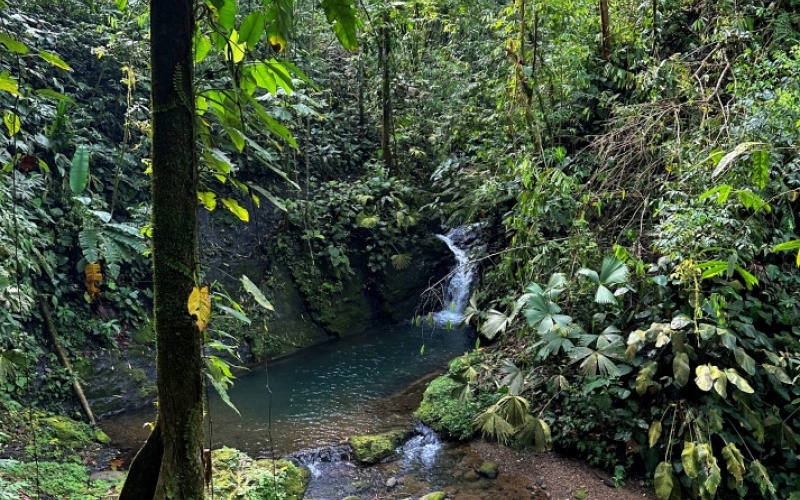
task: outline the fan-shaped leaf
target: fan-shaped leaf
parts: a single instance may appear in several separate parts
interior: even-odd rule
[[[595,302],[601,304],[617,304],[617,301],[614,295],[607,287],[603,285],[599,285],[595,297]]]
[[[407,268],[410,266],[412,259],[411,254],[405,253],[402,253],[394,255],[390,258],[392,264],[395,269],[402,270]]]
[[[492,436],[502,443],[507,442],[509,437],[513,434],[514,430],[512,426],[497,413],[498,405],[492,405],[487,410],[480,414],[475,419],[476,426],[480,431],[484,437]]]
[[[507,422],[514,428],[522,426],[529,411],[530,405],[527,399],[518,395],[508,394],[499,400],[497,404],[499,413],[503,418]]]
[[[544,451],[550,447],[552,441],[551,436],[551,431],[548,423],[542,419],[535,419],[534,428],[534,446],[537,451]]]
[[[492,308],[487,314],[487,318],[481,327],[481,333],[491,341],[498,333],[504,332],[508,325],[509,321],[508,317],[503,313]]]

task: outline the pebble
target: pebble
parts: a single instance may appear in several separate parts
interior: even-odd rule
[[[395,477],[391,477],[386,481],[386,485],[388,488],[392,488],[396,486],[398,482],[397,478]]]

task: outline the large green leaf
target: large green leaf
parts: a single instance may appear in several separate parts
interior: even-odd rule
[[[688,477],[693,479],[699,477],[699,467],[695,453],[695,442],[684,442],[684,448],[681,454],[681,460],[684,471]]]
[[[45,51],[39,51],[38,55],[44,60],[53,65],[61,69],[68,71],[72,71],[72,68],[64,61],[60,57],[53,53]]]
[[[668,462],[665,461],[658,464],[655,471],[654,478],[654,487],[658,500],[669,500],[673,490],[674,484],[672,473],[672,465]]]
[[[265,29],[266,19],[264,13],[257,11],[249,13],[243,20],[239,32],[239,41],[246,44],[250,50],[254,50]]]
[[[22,55],[26,55],[29,51],[28,47],[23,43],[19,41],[11,36],[5,33],[0,33],[0,43],[6,46],[9,51]]]
[[[738,449],[734,443],[730,442],[722,449],[722,455],[726,463],[728,472],[734,477],[737,484],[741,485],[743,482],[743,476],[745,472],[744,458],[742,454]]]
[[[70,173],[70,187],[73,194],[78,195],[85,189],[88,180],[89,170],[89,150],[84,146],[78,146],[72,158]]]
[[[673,360],[673,370],[675,382],[680,388],[687,384],[689,378],[690,372],[689,358],[687,353],[683,352],[677,352]]]
[[[627,279],[629,271],[626,265],[620,260],[612,256],[607,256],[603,261],[599,277],[601,284],[619,284],[624,283]]]
[[[242,275],[241,281],[245,289],[256,301],[260,305],[265,309],[271,311],[275,311],[272,305],[267,299],[261,291],[258,286],[253,283],[246,275]]]
[[[358,46],[357,32],[358,22],[354,0],[322,0],[322,7],[329,23],[331,23],[333,30],[343,47],[349,50],[356,50]]]
[[[0,75],[0,90],[5,91],[11,94],[16,96],[20,95],[19,92],[18,83],[16,79],[10,75],[7,71],[3,71]]]

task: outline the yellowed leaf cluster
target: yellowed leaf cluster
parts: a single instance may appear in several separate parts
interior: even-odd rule
[[[189,297],[187,305],[189,314],[194,318],[200,332],[204,331],[211,317],[211,305],[210,300],[209,289],[207,286],[202,288],[194,287]]]
[[[92,303],[100,295],[101,291],[97,285],[102,282],[103,278],[101,272],[101,267],[99,263],[90,263],[85,266],[84,273],[85,271],[85,287]]]

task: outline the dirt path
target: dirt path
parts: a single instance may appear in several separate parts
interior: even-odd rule
[[[606,473],[593,468],[582,462],[560,457],[551,452],[538,453],[532,450],[517,451],[492,443],[475,440],[469,445],[481,459],[491,461],[498,464],[501,475],[515,476],[527,482],[526,488],[531,491],[528,498],[551,498],[561,500],[572,499],[583,500],[635,500],[656,498],[653,492],[643,487],[640,480],[628,480],[622,488],[611,487],[602,480],[607,477]],[[455,495],[454,500],[468,500]],[[507,497],[503,500],[513,500]]]

